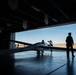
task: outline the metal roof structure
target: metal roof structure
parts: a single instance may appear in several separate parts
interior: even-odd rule
[[[5,29],[11,32],[16,32],[30,30],[41,28],[46,27],[44,28],[49,27],[61,25],[67,23],[72,23],[76,21],[76,10],[75,12],[76,4],[76,0],[0,0],[0,30],[4,30]]]

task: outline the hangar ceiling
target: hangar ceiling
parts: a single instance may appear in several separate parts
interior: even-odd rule
[[[45,27],[49,27],[61,25],[64,23],[68,23],[72,22],[72,23],[76,21],[76,0],[0,0],[0,30],[7,30],[11,32],[16,32],[30,30],[41,28]]]

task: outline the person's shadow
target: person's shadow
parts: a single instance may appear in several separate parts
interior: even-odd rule
[[[71,62],[69,56],[67,59],[67,75],[74,75],[74,59],[73,57]]]

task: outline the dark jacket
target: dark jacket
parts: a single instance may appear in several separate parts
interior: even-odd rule
[[[73,45],[74,43],[72,36],[67,36],[66,40],[66,44],[69,45]]]

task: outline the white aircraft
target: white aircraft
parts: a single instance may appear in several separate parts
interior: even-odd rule
[[[10,40],[13,42],[19,43],[22,44],[29,45],[26,47],[22,48],[18,48],[7,50],[6,49],[4,50],[1,49],[0,52],[0,54],[4,54],[5,53],[9,54],[14,53],[26,51],[37,51],[38,56],[39,55],[44,53],[44,51],[49,51],[53,52],[50,50],[55,49],[62,50],[66,50],[66,48],[61,48],[63,47],[59,48],[61,47],[54,47],[43,41],[42,42],[38,42],[34,44],[27,43],[18,41]],[[9,52],[8,53],[8,51],[9,51]]]
[[[43,56],[44,50],[45,48],[43,48],[48,46],[48,44],[42,40],[42,42],[35,43],[33,46],[36,51],[37,49],[37,55],[38,55],[42,54]],[[46,48],[46,49],[47,49],[48,48]]]
[[[26,51],[37,51],[38,56],[39,54],[43,54],[45,50],[49,50],[50,51],[49,49],[53,48],[51,46],[47,46],[49,45],[45,42],[44,41],[43,39],[42,42],[38,42],[34,44],[27,43],[13,40],[10,41],[14,42],[27,45],[29,46],[22,48],[17,48],[8,50],[4,49],[6,50],[0,50],[0,54],[2,54],[7,53],[7,54],[11,53],[9,54],[14,53]],[[8,52],[8,51],[9,51],[10,52]]]

